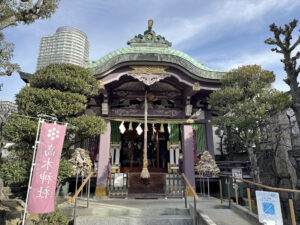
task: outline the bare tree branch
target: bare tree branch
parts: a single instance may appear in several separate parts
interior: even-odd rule
[[[293,61],[295,61],[300,58],[300,51],[298,51],[295,56],[294,56],[290,59]]]
[[[283,51],[278,49],[279,48],[272,48],[271,51],[275,51],[277,53],[283,53]]]
[[[12,0],[0,0],[0,31],[10,26],[15,26],[21,23],[28,24],[33,23],[37,19],[45,19],[50,17],[55,11],[58,6],[59,0],[22,0],[18,1]],[[7,75],[11,75],[15,71],[20,69],[18,65],[10,62],[13,56],[13,44],[5,42],[3,34],[0,33],[0,76]]]
[[[17,25],[17,17],[14,15],[11,16],[5,19],[0,22],[0,30],[2,30],[7,27],[9,26],[13,26]]]
[[[300,43],[300,35],[297,40],[292,46],[289,50],[291,53]],[[299,29],[299,31],[300,31],[300,30]]]
[[[299,46],[300,42],[300,35],[296,40],[291,47],[292,33],[297,25],[298,20],[294,19],[294,20],[284,26],[284,30],[282,27],[277,27],[274,23],[270,25],[270,30],[273,34],[275,38],[268,38],[265,42],[266,44],[275,45],[279,48],[272,48],[271,50],[275,52],[283,54],[284,58],[280,60],[284,65],[284,70],[286,71],[287,77],[284,81],[290,86],[290,92],[292,99],[292,107],[295,112],[296,120],[299,127],[300,127],[300,91],[299,84],[297,80],[298,76],[300,72],[300,66],[297,67],[297,61],[300,57],[300,53],[298,51],[293,57],[291,52]],[[283,36],[283,41],[279,38]]]
[[[272,39],[273,38],[269,38],[265,40],[265,43],[271,45],[276,45],[277,44],[276,40]]]

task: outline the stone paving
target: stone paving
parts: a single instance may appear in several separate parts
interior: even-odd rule
[[[200,201],[197,205],[197,209],[201,210],[202,211],[209,216],[211,220],[215,222],[218,225],[250,225],[253,224],[243,218],[228,207],[228,202],[223,202],[223,204],[220,203],[220,200],[212,197],[209,198],[205,197],[200,197]],[[232,204],[236,204],[234,203],[232,202]]]
[[[83,225],[112,224],[128,225],[143,224],[152,224],[159,225],[157,224],[174,225],[193,225],[188,209],[184,209],[184,199],[106,199],[102,198],[100,199],[96,199],[90,200],[90,204],[89,208],[86,208],[86,200],[78,200],[77,205],[78,205],[76,225],[85,224]],[[215,222],[218,225],[250,225],[251,223],[245,220],[228,207],[228,203],[220,204],[220,200],[213,198],[214,197],[208,198],[200,197],[200,201],[197,205],[197,208],[209,216],[211,220]],[[73,208],[74,205],[69,202],[65,202],[59,206],[64,212],[70,216],[72,216]],[[193,198],[188,198],[188,204],[193,204]]]

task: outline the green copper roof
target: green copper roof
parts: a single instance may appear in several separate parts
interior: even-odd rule
[[[194,59],[188,55],[178,50],[172,49],[171,48],[157,47],[137,46],[139,47],[127,47],[118,49],[106,55],[98,61],[90,62],[87,67],[91,69],[95,75],[105,74],[105,72],[110,70],[113,67],[120,63],[128,62],[141,61],[145,61],[149,62],[149,59],[145,58],[145,55],[154,55],[153,60],[159,62],[165,62],[170,63],[177,64],[187,70],[199,77],[210,79],[219,79],[227,72],[211,69],[198,62]]]

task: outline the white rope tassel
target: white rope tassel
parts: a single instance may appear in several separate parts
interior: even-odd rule
[[[132,123],[131,121],[129,124],[129,129],[127,130],[132,131],[133,130]]]
[[[164,127],[162,122],[160,126],[160,131],[158,132],[164,133],[165,132]]]

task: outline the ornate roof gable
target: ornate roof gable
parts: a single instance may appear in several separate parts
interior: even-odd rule
[[[148,20],[148,31],[147,29],[144,33],[144,35],[140,34],[137,35],[132,39],[126,43],[132,47],[141,46],[166,47],[165,48],[173,46],[172,45],[172,43],[166,40],[165,37],[164,37],[160,35],[156,35],[155,31],[152,30],[153,20]]]

